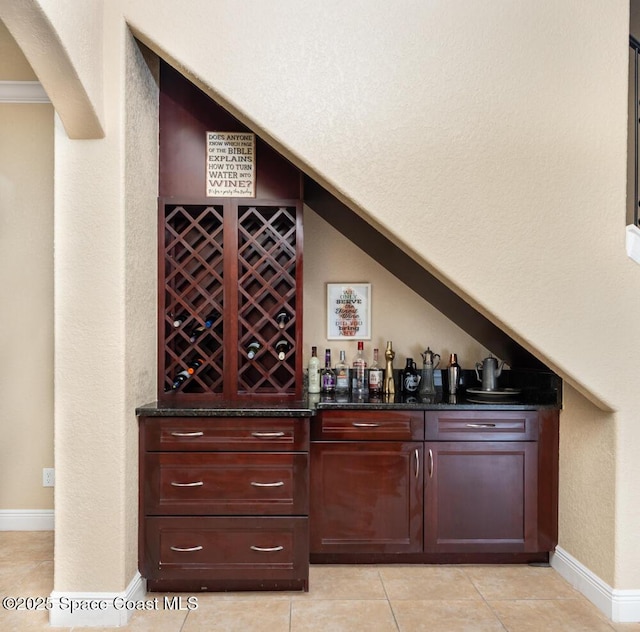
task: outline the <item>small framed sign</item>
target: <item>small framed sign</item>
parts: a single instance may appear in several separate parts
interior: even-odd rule
[[[371,283],[327,283],[327,340],[354,339],[371,339]]]
[[[208,131],[206,139],[207,150],[206,155],[207,162],[206,167],[206,197],[255,197],[255,134],[251,133]]]

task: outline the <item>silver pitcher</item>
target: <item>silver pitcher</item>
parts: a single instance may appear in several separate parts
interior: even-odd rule
[[[503,361],[499,364],[498,359],[491,356],[489,356],[482,361],[482,363],[476,363],[475,368],[477,379],[482,382],[482,390],[487,391],[492,391],[496,390],[497,384],[497,380],[501,374],[505,362]],[[482,379],[479,374],[479,369],[482,369]]]

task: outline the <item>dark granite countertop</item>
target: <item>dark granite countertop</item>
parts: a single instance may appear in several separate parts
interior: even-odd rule
[[[274,398],[274,401],[262,402],[256,402],[249,399],[244,400],[200,402],[188,403],[181,402],[177,404],[153,402],[137,408],[135,414],[147,416],[168,417],[301,417],[308,417],[315,414],[315,410],[311,408],[306,400],[294,401]]]
[[[205,402],[190,404],[179,403],[175,404],[154,402],[135,409],[138,415],[162,417],[270,417],[310,417],[322,410],[481,410],[524,410],[557,409],[561,407],[554,393],[537,393],[534,398],[530,392],[527,397],[518,399],[512,398],[497,399],[493,397],[482,403],[475,399],[468,399],[464,394],[457,396],[449,396],[439,391],[434,398],[430,399],[393,397],[353,399],[349,396],[343,397],[310,394],[307,399],[299,401],[274,401],[257,403],[250,400]]]
[[[403,396],[354,399],[350,396],[333,396],[309,394],[299,401],[276,397],[268,401],[258,402],[248,399],[199,401],[172,403],[153,402],[135,409],[138,415],[165,417],[177,416],[184,417],[310,417],[322,410],[342,409],[383,410],[516,410],[561,409],[562,387],[561,380],[554,373],[540,372],[503,371],[504,378],[499,386],[504,392],[485,395],[467,392],[476,389],[478,385],[471,371],[464,371],[460,394],[450,397],[442,388],[442,381],[440,377],[436,395],[432,398],[407,397]],[[508,389],[517,393],[509,396]]]

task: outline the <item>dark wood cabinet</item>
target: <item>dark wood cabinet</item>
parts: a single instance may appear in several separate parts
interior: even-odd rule
[[[430,552],[458,553],[463,552],[529,552],[537,550],[537,444],[533,442],[460,441],[456,442],[425,442],[426,475],[425,480],[425,532],[424,550]]]
[[[558,412],[554,410],[435,410],[415,412],[391,410],[322,410],[312,423],[310,520],[312,562],[452,562],[543,561],[557,544],[557,494]]]
[[[422,491],[423,481],[422,458],[422,442],[355,441],[351,442],[314,442],[311,449],[310,549],[312,553],[390,553],[422,551],[422,516],[423,512]]]
[[[251,417],[140,417],[140,485],[139,568],[151,591],[166,590],[307,589],[309,560],[308,531],[309,494],[309,421],[305,418]]]
[[[424,413],[420,411],[367,411],[334,410],[321,412],[312,422],[310,512],[311,554],[355,553],[408,553],[422,550],[423,478],[423,459]]]

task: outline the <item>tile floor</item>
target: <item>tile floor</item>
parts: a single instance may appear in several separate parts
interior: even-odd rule
[[[640,632],[640,624],[612,624],[588,601],[552,569],[523,566],[316,566],[310,568],[310,593],[197,593],[198,608],[190,611],[155,610],[134,613],[125,630],[141,632],[302,632],[311,631],[334,632],[418,631],[465,632],[503,631],[514,632]],[[53,532],[0,532],[0,596],[47,597],[53,589]],[[8,611],[0,608],[0,631],[23,632],[48,629],[63,630],[67,628],[49,628],[46,612]],[[99,632],[102,628],[76,628],[72,632]]]

